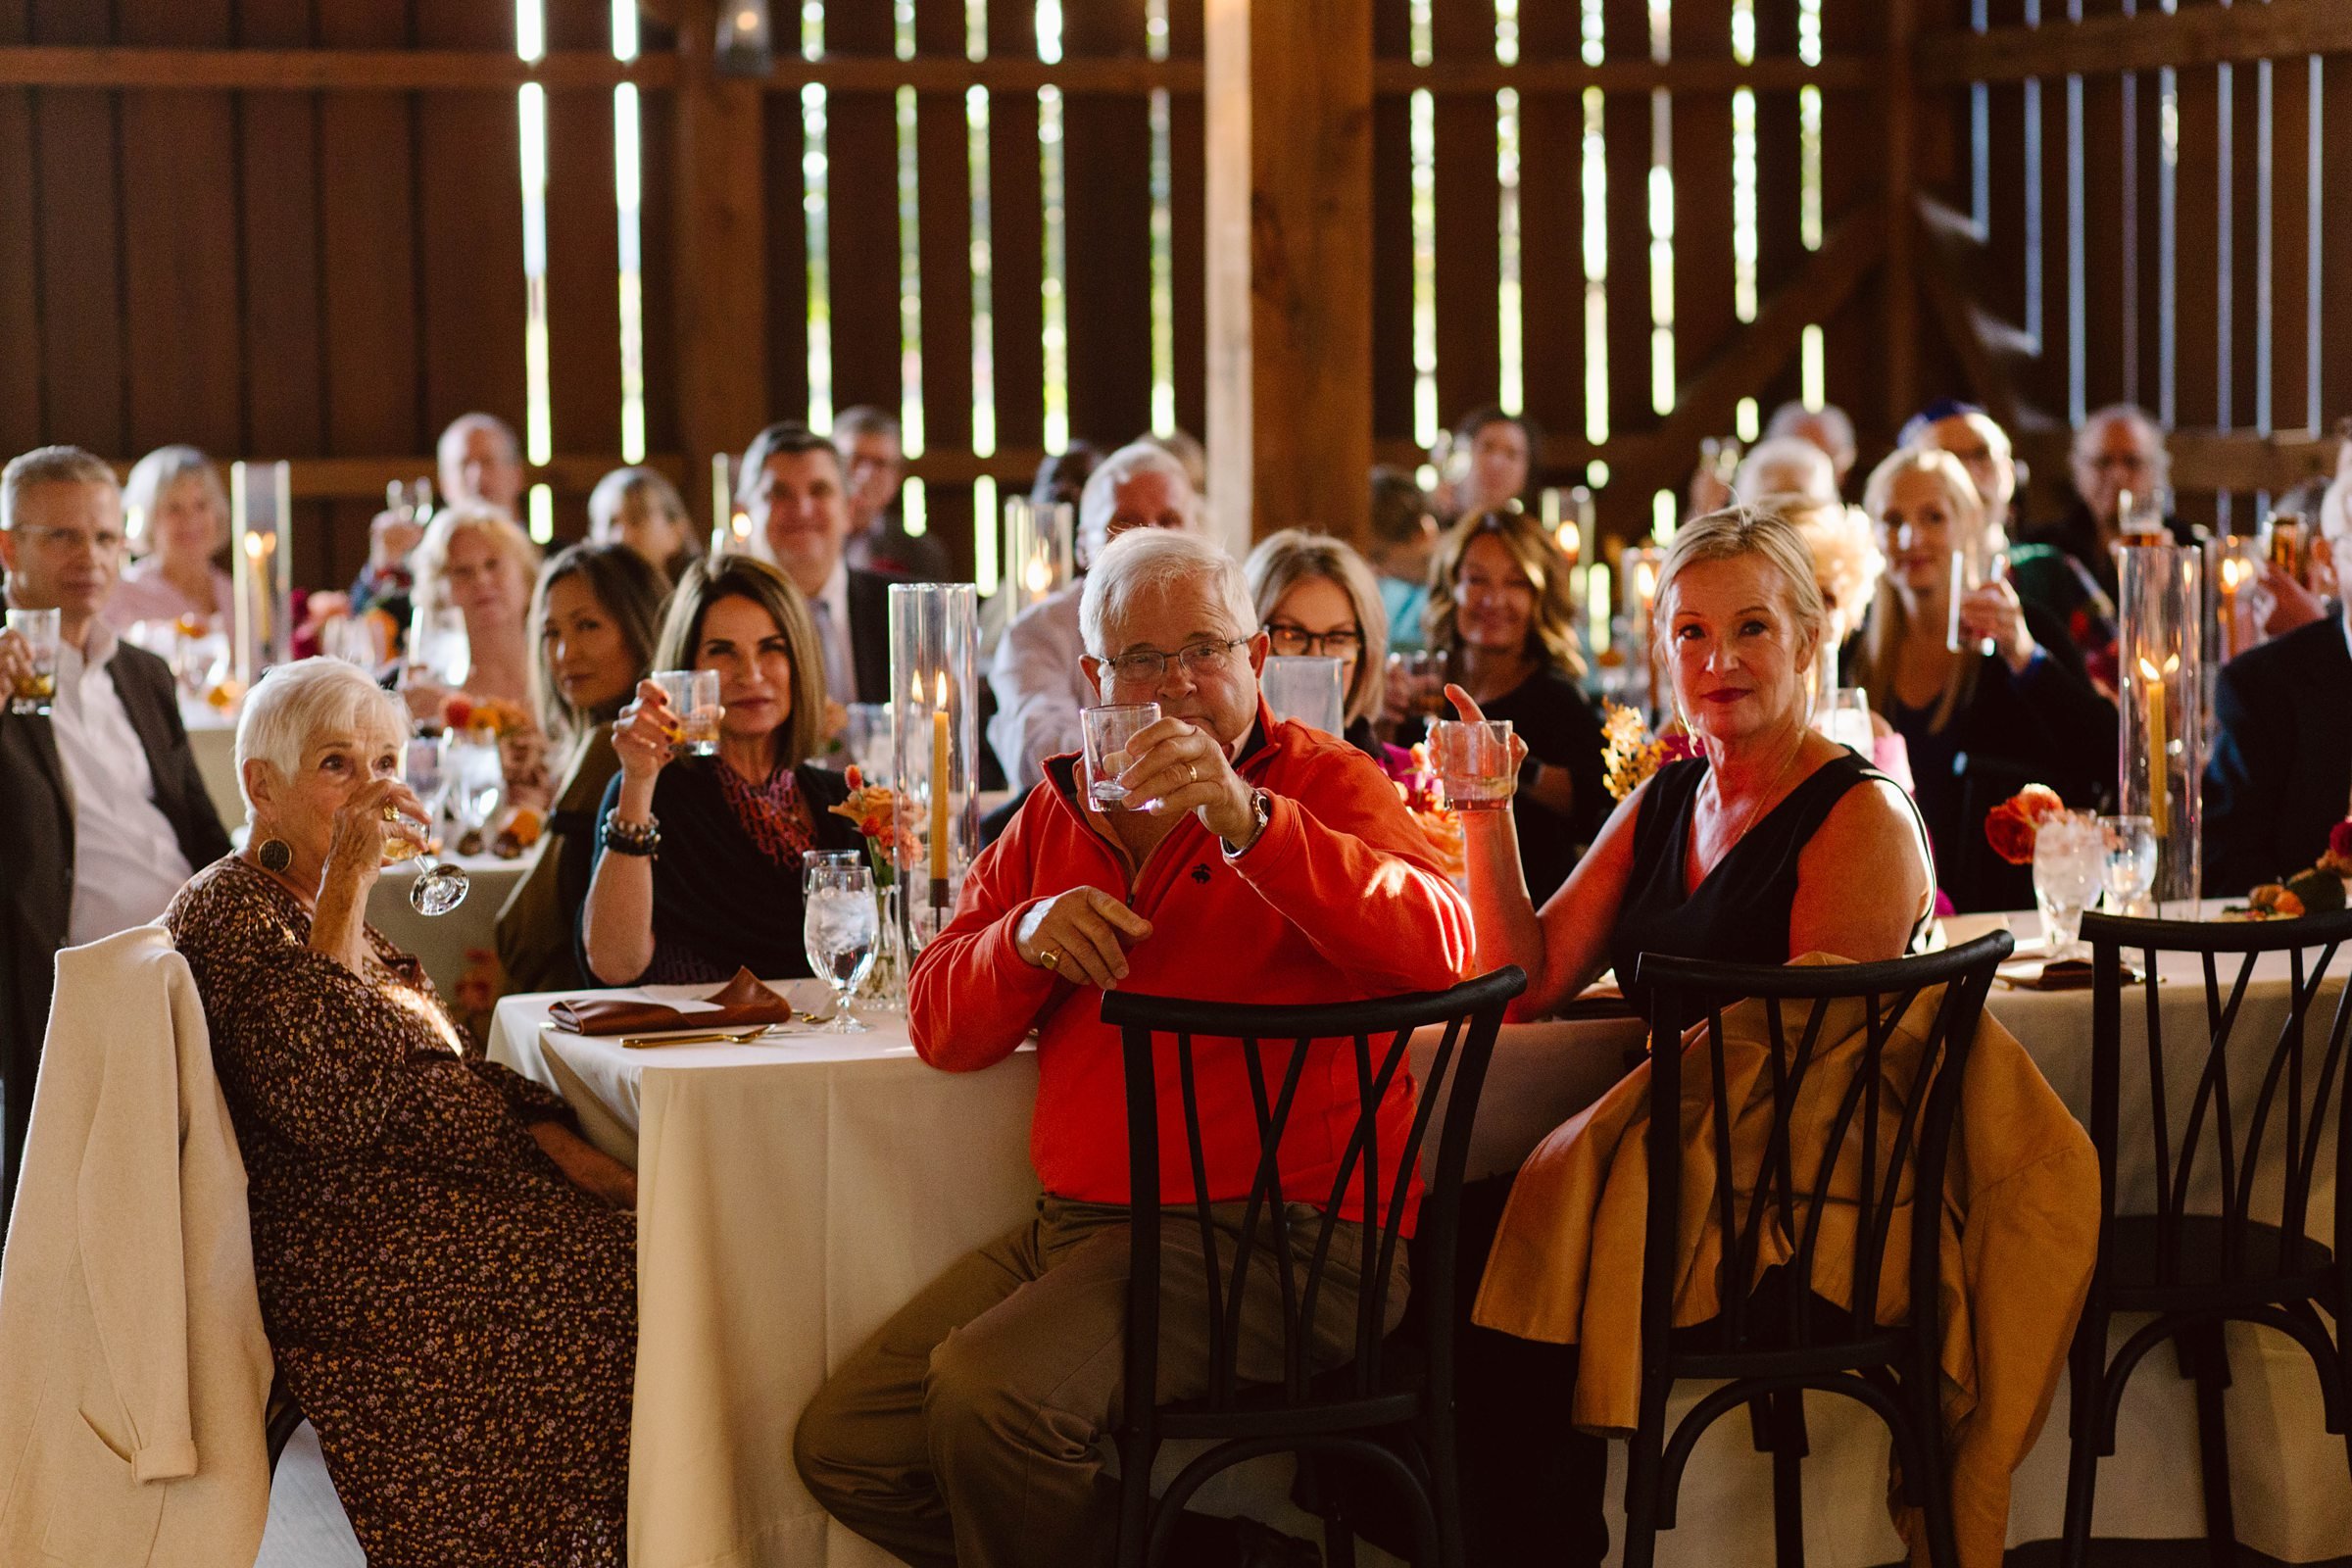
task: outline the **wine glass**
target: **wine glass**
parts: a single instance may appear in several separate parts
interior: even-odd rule
[[[2051,962],[2070,957],[2077,946],[2082,914],[2100,893],[2106,873],[2106,839],[2094,814],[2068,810],[2045,817],[2036,829],[2033,866],[2034,893]]]
[[[2100,816],[2099,822],[2103,837],[2105,890],[2108,904],[2113,912],[2129,916],[2146,912],[2157,868],[2159,849],[2152,818],[2144,815]]]
[[[830,1031],[834,1033],[863,1032],[864,1026],[852,1015],[847,1000],[873,964],[879,938],[879,916],[871,868],[858,858],[842,858],[813,852],[805,857],[804,892],[805,902],[804,933],[805,951],[814,973],[825,980],[836,996]]]
[[[441,772],[453,825],[457,830],[462,854],[466,837],[479,833],[494,818],[504,798],[505,782],[503,764],[498,748],[494,742],[473,739],[470,731],[446,731],[441,740]]]
[[[441,860],[439,857],[403,837],[387,838],[382,851],[385,865],[415,858],[418,869],[409,892],[409,902],[421,915],[436,916],[450,912],[465,901],[469,891],[469,877],[464,869]],[[398,819],[414,827],[429,841],[432,833],[431,822],[438,820],[450,785],[436,743],[428,739],[410,740],[404,751],[404,776],[425,807],[427,819],[422,822],[402,812]]]

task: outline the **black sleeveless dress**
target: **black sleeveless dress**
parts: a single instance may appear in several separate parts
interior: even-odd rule
[[[1647,1018],[1651,997],[1634,984],[1638,956],[1645,952],[1724,962],[1778,966],[1789,960],[1789,925],[1801,853],[1838,801],[1864,782],[1887,778],[1848,750],[1822,765],[1745,831],[1694,890],[1686,892],[1686,865],[1698,793],[1709,766],[1703,758],[1669,762],[1653,777],[1635,826],[1633,870],[1609,943],[1611,962],[1629,1002]]]

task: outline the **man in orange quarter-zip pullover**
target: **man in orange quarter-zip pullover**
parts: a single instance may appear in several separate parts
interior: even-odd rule
[[[1038,1031],[1040,1085],[1030,1143],[1043,1193],[1035,1219],[950,1268],[839,1370],[805,1412],[795,1444],[802,1478],[837,1519],[906,1562],[940,1568],[1107,1562],[1115,1534],[1116,1485],[1104,1468],[1121,1406],[1129,1198],[1121,1041],[1100,1018],[1101,991],[1113,988],[1247,1003],[1325,1003],[1449,987],[1468,972],[1474,952],[1467,905],[1438,871],[1393,785],[1364,754],[1334,736],[1269,716],[1256,688],[1266,649],[1238,566],[1216,544],[1192,533],[1141,529],[1113,541],[1089,575],[1082,608],[1089,675],[1106,703],[1157,703],[1162,716],[1130,742],[1126,808],[1098,808],[1079,757],[1054,758],[1005,834],[971,869],[953,923],[921,954],[910,978],[909,1032],[924,1060],[952,1072],[989,1067]],[[1230,1261],[1258,1152],[1256,1119],[1239,1046],[1202,1045],[1196,1074],[1220,1257]],[[1351,1053],[1323,1052],[1303,1079],[1279,1153],[1285,1196],[1327,1195],[1359,1107]],[[1159,1403],[1202,1393],[1206,1360],[1203,1239],[1194,1224],[1164,1226]],[[1242,1336],[1244,1376],[1280,1379],[1281,1324],[1276,1277],[1257,1249]],[[1350,1342],[1360,1283],[1337,1260],[1356,1255],[1351,1204],[1335,1239],[1316,1329],[1335,1361]],[[1161,1067],[1163,1197],[1189,1206],[1193,1191],[1172,1056]],[[1416,1092],[1400,1075],[1381,1108],[1381,1147],[1400,1148]],[[1400,1250],[1388,1308],[1400,1315],[1405,1294]]]

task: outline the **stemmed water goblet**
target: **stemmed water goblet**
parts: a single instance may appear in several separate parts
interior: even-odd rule
[[[855,852],[809,852],[804,856],[804,944],[812,971],[833,989],[835,1004],[829,1032],[838,1033],[862,1032],[865,1026],[851,1014],[848,998],[864,979],[873,962],[879,943],[880,921],[871,867]]]
[[[2048,960],[2058,961],[2075,956],[2082,913],[2096,900],[2104,884],[2107,870],[2106,838],[2097,818],[2088,812],[2063,811],[2043,818],[2036,828],[2033,865],[2035,900],[2046,941]]]

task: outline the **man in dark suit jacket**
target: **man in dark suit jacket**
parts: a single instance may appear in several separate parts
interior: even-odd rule
[[[10,609],[58,611],[59,632],[50,713],[19,713],[0,704],[0,1205],[12,1201],[51,998],[55,953],[157,917],[188,873],[229,853],[230,844],[205,789],[179,718],[172,672],[161,659],[118,640],[97,616],[119,574],[123,541],[120,491],[105,463],[78,449],[52,446],[17,458],[0,474],[0,560]],[[0,690],[12,690],[34,669],[33,650],[23,634],[0,632]]]
[[[2327,850],[2329,828],[2352,812],[2352,602],[2338,612],[2244,653],[2222,670],[2218,688],[2219,732],[2204,785],[2204,884],[2207,895],[2234,895],[2306,869]]]
[[[760,430],[745,453],[737,496],[753,521],[752,552],[786,572],[808,602],[825,657],[827,696],[836,703],[889,701],[888,577],[848,565],[845,555],[852,519],[843,462],[831,440],[798,423],[784,422]]]

